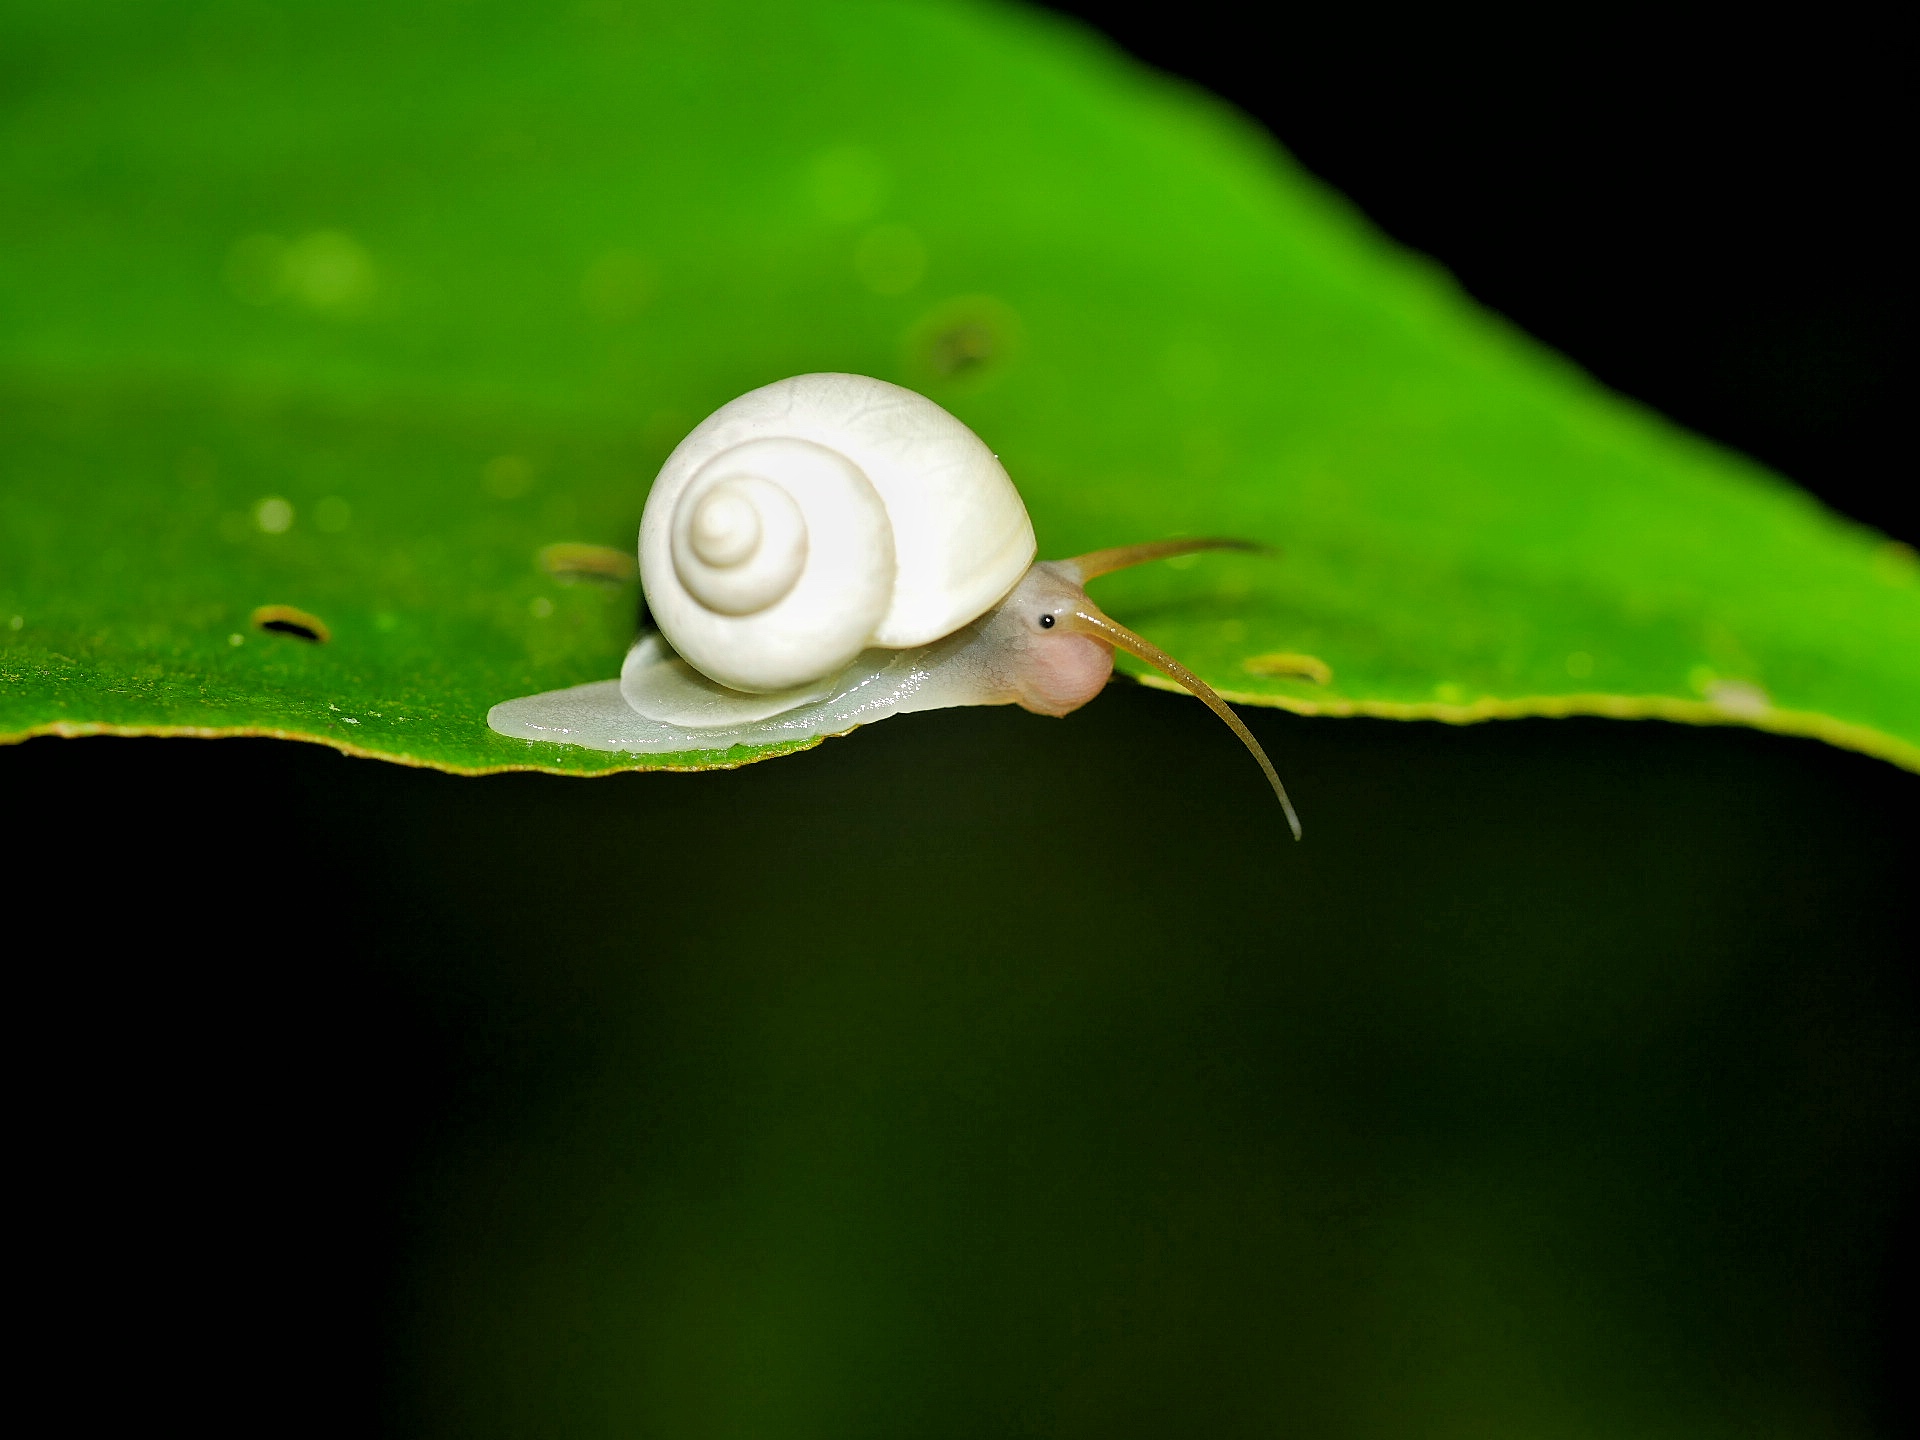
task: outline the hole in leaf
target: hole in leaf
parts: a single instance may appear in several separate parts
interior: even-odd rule
[[[563,582],[569,583],[583,580],[612,585],[628,583],[638,576],[637,560],[631,552],[598,545],[579,543],[556,543],[544,547],[538,552],[537,562],[542,570]]]
[[[327,643],[331,638],[330,628],[318,617],[295,607],[275,604],[259,607],[251,613],[251,623],[260,631],[289,635],[309,643]]]
[[[906,358],[909,370],[922,379],[953,382],[978,379],[1003,369],[1017,346],[1020,326],[1013,309],[992,296],[968,296],[943,302],[921,317],[906,334]]]
[[[1243,668],[1251,674],[1270,677],[1303,679],[1318,685],[1325,685],[1332,680],[1332,670],[1323,660],[1311,655],[1291,653],[1269,653],[1251,657],[1243,662]]]

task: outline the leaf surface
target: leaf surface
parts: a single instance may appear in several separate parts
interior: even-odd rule
[[[653,471],[698,418],[744,389],[809,369],[866,372],[913,386],[953,409],[995,447],[1024,491],[1046,555],[1183,533],[1240,534],[1278,544],[1283,558],[1209,557],[1101,580],[1096,598],[1234,699],[1313,713],[1442,717],[1588,713],[1744,723],[1820,737],[1920,769],[1920,571],[1910,550],[1832,516],[1783,480],[1652,417],[1473,305],[1433,266],[1390,245],[1225,106],[1139,69],[1081,32],[1011,8],[955,4],[456,5],[11,5],[1,23],[0,218],[0,732],[270,733],[457,771],[642,769],[662,763],[503,739],[483,723],[494,701],[614,675],[638,617],[638,584],[623,567]],[[741,749],[668,759],[693,768],[763,757]]]

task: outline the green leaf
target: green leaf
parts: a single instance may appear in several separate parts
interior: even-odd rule
[[[1136,68],[1078,31],[1017,10],[966,4],[334,4],[10,7],[0,25],[7,97],[0,143],[0,733],[277,734],[446,770],[646,768],[626,759],[493,736],[483,718],[497,700],[614,675],[636,619],[637,584],[542,567],[555,543],[630,549],[649,477],[681,434],[722,400],[791,372],[857,370],[915,386],[955,411],[996,447],[1025,492],[1047,555],[1179,533],[1238,533],[1280,544],[1283,559],[1209,558],[1101,581],[1100,601],[1235,699],[1311,713],[1441,717],[1587,713],[1733,722],[1816,736],[1920,769],[1920,570],[1911,551],[1832,517],[1782,481],[1627,404],[1467,301],[1432,266],[1389,245],[1223,106]],[[746,749],[669,759],[693,767],[762,757]]]

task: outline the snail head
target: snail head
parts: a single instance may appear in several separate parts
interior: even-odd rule
[[[1209,685],[1161,649],[1105,614],[1084,591],[1086,581],[1129,566],[1196,552],[1223,549],[1264,552],[1269,548],[1253,542],[1225,539],[1183,539],[1106,549],[1068,559],[1035,563],[993,616],[995,635],[1010,662],[1006,676],[1010,700],[1035,713],[1062,717],[1091,700],[1105,686],[1113,669],[1113,650],[1122,648],[1163,673],[1208,705],[1238,736],[1263,769],[1297,839],[1302,834],[1298,818],[1271,761],[1244,723]]]

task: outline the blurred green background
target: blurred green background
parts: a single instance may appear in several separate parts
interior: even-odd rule
[[[1121,684],[1063,723],[982,710],[913,717],[784,761],[702,776],[453,778],[268,741],[40,740],[0,749],[14,861],[8,872],[28,1364],[82,1421],[187,1416],[198,1431],[456,1436],[1899,1435],[1915,1418],[1898,1332],[1912,1318],[1920,1048],[1912,958],[1914,776],[1860,756],[1758,733],[1574,720],[1455,728],[1250,712],[1308,821],[1296,847],[1232,737],[1192,701]],[[17,36],[94,29],[94,97],[53,130],[95,161],[18,150],[14,168],[73,208],[11,211],[0,323],[9,342],[6,519],[50,514],[63,492],[126,507],[69,547],[29,543],[34,594],[101,655],[86,706],[292,706],[317,729],[343,684],[482,692],[473,665],[583,679],[624,641],[632,592],[555,584],[528,564],[533,531],[618,542],[645,472],[709,395],[822,362],[801,321],[842,314],[846,350],[910,369],[899,335],[924,304],[855,269],[819,197],[871,204],[858,162],[790,194],[837,286],[788,309],[771,277],[791,246],[728,255],[743,291],[672,290],[616,247],[563,257],[564,294],[389,269],[318,203],[284,216],[230,183],[261,147],[283,146],[309,196],[410,197],[451,184],[486,218],[469,251],[513,274],[545,262],[534,195],[559,190],[573,155],[551,137],[564,89],[530,49],[480,107],[518,114],[461,173],[346,163],[397,132],[459,150],[442,104],[393,80],[403,51],[459,77],[463,54],[425,39],[535,12],[428,3],[302,50],[276,6],[66,8],[8,2]],[[1178,431],[1144,404],[1061,414],[1079,385],[1132,383],[1129,352],[1099,337],[1081,373],[1039,324],[1022,333],[1025,382],[944,396],[1034,440],[1036,512],[1065,547],[1109,541],[1118,518],[1212,528],[1208,490],[1156,497],[1146,479],[1217,475],[1245,437],[1213,434],[1191,389]],[[1688,473],[1753,483],[1747,516],[1805,521],[1853,559],[1899,553],[1544,361],[1303,182],[1293,199],[1486,341],[1485,362]],[[342,644],[225,638],[249,605],[218,588],[236,576],[334,587]],[[1197,568],[1144,581],[1130,611],[1232,663],[1220,616],[1248,598]],[[211,116],[258,89],[284,130],[148,127],[146,99],[200,88]],[[1912,666],[1876,629],[1890,609],[1833,637],[1808,624],[1795,665],[1845,678],[1849,646],[1896,680]],[[1794,590],[1724,536],[1683,536],[1702,564],[1791,618]],[[460,287],[491,313],[489,349],[376,307],[404,294],[445,318]],[[383,108],[319,107],[272,82],[305,62],[360,79]],[[0,57],[9,113],[45,116],[49,54],[20,43]],[[222,184],[127,202],[183,133]],[[681,81],[703,96],[776,68],[773,31]],[[176,524],[236,562],[222,572],[143,562],[142,542]],[[780,319],[754,350],[692,321],[726,301]],[[594,3],[558,16],[622,53],[635,11]],[[1270,162],[1244,127],[1140,84],[1213,139]],[[1113,461],[1142,483],[1125,503],[1081,483]],[[263,523],[264,475],[299,503],[290,530]],[[635,316],[663,313],[688,344],[653,354]],[[772,177],[804,175],[814,137],[794,135]],[[466,531],[420,553],[454,493]],[[1086,256],[1052,273],[1059,294],[1101,277]],[[865,117],[882,98],[824,88],[825,104]],[[1172,324],[1184,301],[1113,292]],[[368,657],[393,634],[411,646],[383,675]],[[1295,585],[1303,557],[1247,584]],[[1121,223],[1101,263],[1133,266]],[[1568,290],[1601,282],[1550,254]],[[1153,386],[1210,383],[1176,363]],[[541,319],[565,309],[581,349]]]

